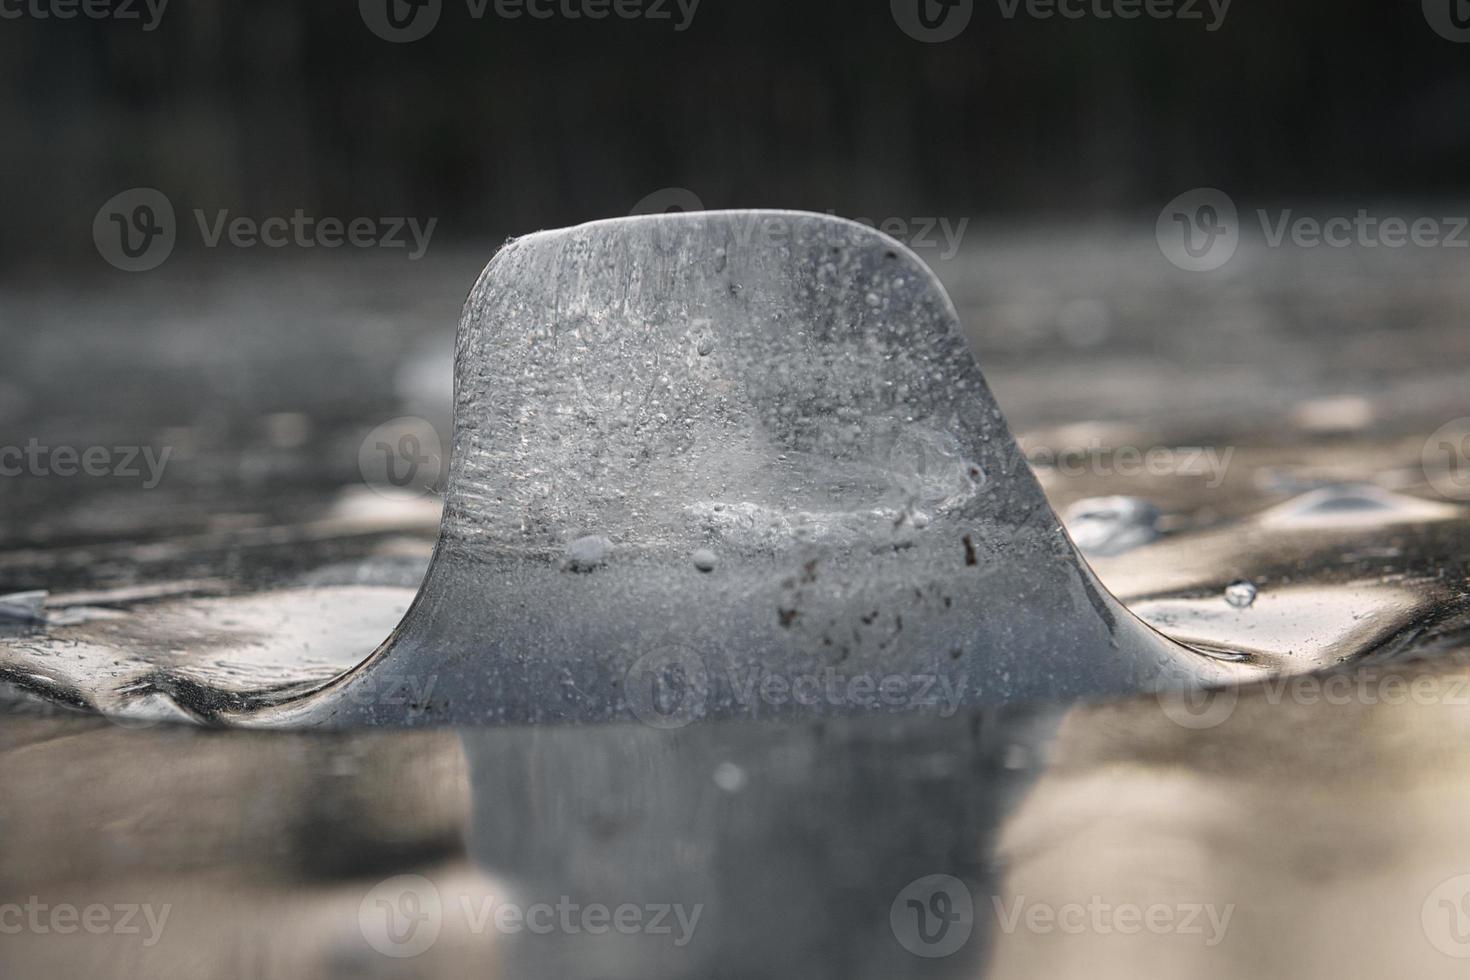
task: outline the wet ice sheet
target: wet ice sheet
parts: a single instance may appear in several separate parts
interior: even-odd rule
[[[1213,413],[1206,423],[1173,409],[1108,423],[1106,413],[1129,415],[1105,380],[1121,376],[1108,366],[1117,349],[1143,354],[1139,331],[1161,312],[1119,317],[1150,265],[1142,253],[1104,248],[1102,266],[1126,260],[1123,278],[1090,273],[1086,263],[1048,272],[1053,291],[1032,313],[1058,301],[1058,330],[1075,320],[1064,313],[1080,302],[1106,309],[1117,346],[1104,352],[1063,328],[1064,346],[1049,348],[1047,372],[1093,371],[1093,421],[1046,427],[1045,385],[1016,385],[1006,407],[1026,425],[1021,443],[1096,458],[1099,445],[1196,447],[1196,463],[1159,478],[1106,477],[1086,467],[1076,476],[1039,461],[1038,474],[1059,509],[1084,497],[1124,496],[1150,512],[1148,533],[1112,541],[1108,549],[1126,552],[1097,562],[1102,579],[1162,631],[1211,654],[1262,668],[1304,670],[1354,657],[1430,647],[1455,626],[1462,569],[1461,507],[1429,501],[1422,463],[1423,431],[1411,414],[1442,401],[1430,375],[1406,414],[1395,415],[1371,395],[1323,397],[1313,384],[1297,389],[1286,427],[1258,428],[1261,416],[1248,411]],[[419,500],[415,515],[359,486],[353,493],[320,494],[311,520],[282,521],[269,493],[258,512],[210,517],[205,534],[169,535],[167,520],[156,524],[152,543],[51,545],[0,555],[0,570],[17,589],[40,584],[62,589],[175,579],[228,565],[242,570],[230,592],[277,586],[285,555],[302,582],[345,585],[412,581],[414,561],[386,570],[371,553],[373,534],[426,532],[438,515],[435,499]],[[713,495],[680,511],[676,531],[708,537],[677,560],[696,579],[730,563],[791,541],[922,540],[935,520],[983,491],[949,435],[914,421],[890,428],[893,438],[866,455],[883,466],[850,468],[834,485],[803,469],[805,456],[792,453],[781,476],[797,490],[798,505]],[[980,352],[1003,386],[1030,369],[1007,367],[1034,339],[999,302],[1030,287],[1023,276],[994,276],[995,251],[940,269],[966,304]],[[426,383],[436,356],[446,377],[449,363],[427,341],[406,337],[380,350],[408,352],[386,391],[385,415],[442,403],[444,385]],[[269,640],[252,652],[287,688],[318,678],[319,663],[294,664],[300,645],[265,621],[251,626]],[[268,412],[259,424],[277,478],[322,448],[299,426]],[[639,424],[649,424],[696,390],[657,363],[646,365],[645,399],[619,410]],[[729,359],[712,321],[691,314],[680,370]],[[649,544],[630,534],[614,542],[602,528],[567,523],[565,538],[544,542],[547,559],[561,562],[574,533],[609,541],[602,559],[645,555]],[[124,649],[119,664],[143,657],[167,675],[189,656],[168,636],[158,636],[157,649]],[[1272,368],[1310,363],[1312,337],[1273,333]],[[1261,598],[1240,610],[1219,597],[1236,580],[1250,581]],[[1214,358],[1198,378],[1219,394],[1239,384]],[[1311,290],[1342,282],[1331,263],[1301,269]],[[1381,372],[1384,351],[1364,337],[1346,346]],[[1424,319],[1397,332],[1436,338],[1434,323]],[[1151,356],[1181,356],[1167,331]],[[1343,381],[1363,373],[1351,356],[1340,355]],[[1259,287],[1254,278],[1226,290],[1238,299]],[[238,295],[230,294],[221,323],[239,316]],[[1322,611],[1355,603],[1354,614],[1340,620]],[[493,471],[515,471],[517,459],[496,457]],[[1333,589],[1333,600],[1307,600],[1318,585]],[[110,502],[62,510],[113,513]],[[1251,386],[1238,391],[1244,407],[1261,393]],[[850,420],[859,436],[872,420],[860,415]],[[597,310],[580,326],[597,336]],[[554,371],[542,383],[551,398],[557,390]],[[970,299],[976,283],[987,283],[991,293]],[[381,636],[363,643],[359,658],[375,648]],[[347,442],[341,457],[350,463],[356,447]],[[224,455],[225,445],[195,448]],[[1173,280],[1154,294],[1173,295]],[[194,673],[219,680],[212,668]],[[1413,366],[1398,357],[1395,371]]]
[[[1349,507],[1336,522],[1320,514],[1325,502],[1361,500],[1364,485],[1350,483],[1288,495],[1267,477],[1280,475],[1270,453],[1258,461],[1248,451],[1238,459],[1240,484],[1254,488],[1256,513],[1222,521],[1211,515],[1197,493],[1194,508],[1180,504],[1191,493],[1186,476],[1166,494],[1174,524],[1160,539],[1111,558],[1094,559],[1101,578],[1138,615],[1168,636],[1217,656],[1245,658],[1260,669],[1298,673],[1369,656],[1402,658],[1450,644],[1465,626],[1466,555],[1470,553],[1470,524],[1460,506],[1384,491],[1373,496],[1394,506],[1367,511]],[[95,608],[108,614],[49,629],[13,624],[3,639],[13,665],[53,692],[69,686],[116,707],[137,699],[139,678],[151,677],[164,690],[192,685],[219,689],[215,700],[222,705],[247,692],[272,700],[355,665],[389,634],[412,595],[427,560],[424,550],[395,560],[390,556],[327,564],[299,578],[313,589],[201,599],[149,600],[133,596]],[[1258,596],[1248,608],[1233,607],[1224,592],[1237,579],[1254,583]],[[104,596],[75,593],[52,616],[73,615]],[[1090,488],[1119,488],[1117,481],[1080,481],[1067,492],[1084,496]],[[134,709],[159,711],[155,701]]]
[[[1172,512],[1174,530],[1123,555],[1094,560],[1100,576],[1145,621],[1182,642],[1290,672],[1316,669],[1367,656],[1403,656],[1464,630],[1470,546],[1470,509],[1457,502],[1429,499],[1361,482],[1333,483],[1294,494],[1281,492],[1277,467],[1258,464],[1251,479],[1252,453],[1239,458],[1241,484],[1255,490],[1232,494],[1234,507],[1258,506],[1258,512],[1222,521],[1198,503],[1193,511],[1176,500]],[[1232,600],[1235,585],[1250,589],[1249,602]],[[1365,467],[1359,476],[1377,476]]]
[[[398,624],[417,590],[374,586],[316,586],[312,588],[271,590],[238,596],[127,603],[126,611],[72,604],[49,612],[54,622],[11,628],[0,636],[6,651],[1,677],[25,691],[125,718],[213,721],[225,714],[276,701],[319,685],[356,665]]]

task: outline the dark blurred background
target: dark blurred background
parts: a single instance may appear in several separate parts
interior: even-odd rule
[[[975,0],[972,20],[955,40],[929,44],[906,35],[887,1],[702,0],[689,22],[673,0],[664,19],[501,19],[491,7],[477,20],[464,0],[443,0],[439,22],[422,40],[393,44],[374,34],[357,2],[172,0],[157,19],[136,0],[137,20],[36,18],[31,8],[53,0],[4,0],[0,34],[0,160],[6,191],[0,233],[0,274],[61,269],[74,262],[113,275],[92,247],[91,222],[103,200],[136,185],[161,189],[185,215],[195,207],[241,214],[408,215],[439,218],[436,241],[477,240],[627,212],[649,193],[670,186],[692,189],[708,206],[784,206],[862,216],[915,214],[1076,219],[1154,214],[1183,189],[1210,184],[1255,201],[1321,196],[1371,200],[1463,195],[1470,180],[1470,46],[1454,43],[1431,25],[1434,3],[1234,2],[1220,21],[1205,0],[1186,0],[1195,19],[1035,18],[995,0]],[[180,250],[198,246],[198,235],[180,235]]]

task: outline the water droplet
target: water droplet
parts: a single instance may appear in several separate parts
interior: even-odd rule
[[[693,565],[701,572],[708,573],[713,571],[718,563],[718,556],[710,549],[698,549],[692,553]]]
[[[1251,607],[1255,602],[1258,595],[1258,589],[1254,584],[1248,581],[1241,580],[1230,584],[1225,590],[1224,596],[1228,604],[1237,609],[1243,609]]]
[[[613,546],[612,542],[604,536],[587,536],[572,542],[566,548],[566,567],[572,572],[589,572],[606,563]]]

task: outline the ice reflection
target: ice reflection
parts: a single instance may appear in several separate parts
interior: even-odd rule
[[[950,955],[933,958],[901,898],[930,877],[951,881],[979,911],[996,888],[993,831],[1045,766],[1057,714],[1013,710],[947,719],[853,720],[817,725],[698,725],[672,733],[638,726],[319,736],[206,732],[186,727],[136,731],[78,718],[10,718],[0,724],[0,779],[34,789],[0,798],[7,847],[0,854],[0,909],[39,910],[41,923],[0,943],[4,976],[73,976],[105,961],[109,976],[146,978],[411,976],[424,978],[769,976],[860,977],[977,975],[990,949],[993,927],[982,915],[952,924]],[[49,925],[53,909],[134,906],[143,932],[61,933]]]

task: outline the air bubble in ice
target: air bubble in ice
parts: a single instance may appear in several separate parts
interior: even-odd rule
[[[572,542],[568,545],[565,552],[567,569],[574,572],[590,572],[605,564],[613,547],[612,541],[602,536],[587,536]]]

